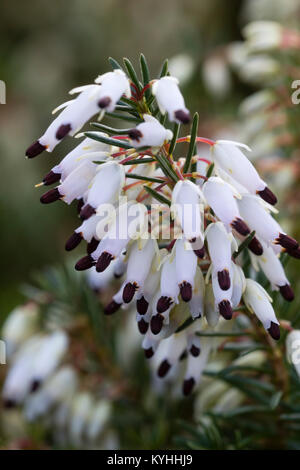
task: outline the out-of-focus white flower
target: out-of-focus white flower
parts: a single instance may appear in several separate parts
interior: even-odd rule
[[[271,79],[275,79],[280,72],[280,63],[276,60],[272,58],[267,55],[262,54],[260,55],[253,55],[248,57],[246,62],[242,66],[239,72],[242,78],[252,83],[258,83],[267,81]]]
[[[179,54],[174,56],[169,59],[168,68],[172,76],[176,77],[182,85],[183,85],[190,80],[193,74],[195,69],[195,65],[193,59],[189,55],[185,54]]]
[[[280,332],[279,323],[277,319],[273,308],[271,304],[271,300],[269,296],[262,286],[255,281],[251,279],[246,279],[246,288],[243,297],[245,303],[251,312],[255,313],[255,314],[269,333],[273,339],[278,340],[280,337]]]
[[[75,396],[72,404],[70,420],[69,425],[69,431],[72,442],[76,445],[81,445],[83,441],[83,434],[86,426],[94,410],[94,401],[91,395],[87,392],[82,392]]]
[[[294,366],[298,376],[300,377],[300,330],[295,329],[289,332],[286,338],[286,348],[287,358]]]
[[[111,405],[109,401],[103,399],[97,402],[94,407],[93,411],[90,416],[89,421],[87,424],[86,435],[90,442],[94,442],[104,429],[110,417],[111,413]]]
[[[157,119],[152,116],[148,114],[143,114],[144,122],[138,124],[136,128],[131,129],[128,134],[134,147],[137,148],[149,146],[150,147],[160,147],[166,142],[172,139],[173,133],[168,129],[161,125]]]
[[[226,62],[225,57],[215,55],[209,57],[204,61],[202,69],[202,75],[206,89],[208,90],[211,95],[217,99],[220,98],[224,98],[230,91],[232,85],[231,80],[230,72],[228,68],[228,64]]]
[[[283,30],[281,24],[273,21],[256,21],[247,24],[243,29],[243,33],[246,39],[246,44],[251,52],[256,52],[264,50],[270,50],[274,49],[279,48],[282,40]]]
[[[45,383],[40,390],[35,393],[30,395],[25,403],[25,414],[28,420],[32,421],[48,412],[53,406],[61,402],[68,401],[76,391],[78,384],[78,378],[74,369],[69,366],[64,366],[53,374]]]
[[[240,106],[240,111],[242,115],[247,116],[265,109],[274,103],[275,97],[274,93],[272,91],[263,89],[252,94],[243,100]]]
[[[6,354],[9,359],[15,351],[29,338],[37,331],[38,325],[38,318],[39,310],[37,305],[33,303],[28,303],[28,304],[15,308],[7,318],[3,325],[1,336],[6,345]]]
[[[152,93],[156,98],[160,111],[163,115],[167,112],[170,121],[174,121],[180,123],[187,124],[190,120],[190,114],[188,110],[185,105],[184,99],[179,89],[178,85],[179,81],[174,77],[169,76],[165,76],[154,82],[152,86]]]

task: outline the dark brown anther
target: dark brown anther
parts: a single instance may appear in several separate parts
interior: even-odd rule
[[[149,327],[149,323],[147,323],[143,318],[137,323],[139,331],[142,335],[146,334],[146,331],[147,333]]]
[[[37,391],[40,387],[41,385],[41,381],[39,379],[35,379],[31,382],[30,391],[32,393],[33,393]]]
[[[3,407],[6,409],[11,409],[15,407],[16,406],[16,402],[12,399],[4,399],[3,402]]]
[[[157,373],[158,377],[162,378],[166,376],[169,371],[171,367],[171,365],[166,359],[162,361],[158,369]]]
[[[199,348],[193,344],[190,349],[190,352],[192,356],[197,357],[199,356],[200,352],[200,348]]]
[[[277,202],[277,198],[273,192],[266,186],[264,189],[265,190],[257,191],[257,193],[261,198],[271,205],[275,205]]]
[[[29,158],[33,158],[37,156],[44,151],[47,147],[47,146],[40,144],[39,141],[36,141],[27,149],[25,155]]]
[[[120,308],[121,304],[118,303],[113,300],[104,308],[104,314],[107,315],[111,315],[115,313]]]
[[[65,245],[65,249],[66,251],[70,251],[74,249],[79,245],[82,240],[82,234],[80,233],[74,232],[71,236],[67,241]]]
[[[77,271],[81,271],[86,270],[90,268],[95,265],[95,262],[93,258],[89,255],[86,256],[82,258],[76,263],[75,268]]]
[[[145,315],[148,309],[149,304],[144,297],[143,295],[140,299],[138,299],[136,303],[137,311],[140,315]]]
[[[289,255],[297,259],[300,259],[300,247],[299,247],[295,250],[286,250]]]
[[[84,200],[81,198],[80,198],[77,203],[77,212],[79,215],[84,204]]]
[[[152,347],[145,349],[144,350],[144,354],[147,359],[149,359],[154,355],[154,351]]]
[[[261,244],[257,238],[255,237],[253,237],[253,238],[248,245],[249,250],[254,254],[257,256],[261,256],[263,253],[263,248]]]
[[[275,241],[275,243],[280,245],[288,251],[289,253],[294,251],[298,249],[299,245],[297,241],[291,237],[285,234],[281,233],[280,233],[278,238]]]
[[[56,138],[57,140],[61,140],[69,133],[71,129],[71,125],[69,124],[64,124],[66,125],[61,125],[58,129],[56,133]]]
[[[182,299],[184,302],[188,302],[191,300],[192,296],[192,288],[191,284],[185,281],[180,285],[180,292]]]
[[[270,329],[269,327],[268,331],[271,337],[275,340],[279,340],[280,338],[280,329],[279,325],[273,322],[271,322]]]
[[[98,102],[98,104],[99,108],[103,109],[107,108],[110,104],[111,102],[111,98],[109,97],[105,97],[101,98]]]
[[[195,249],[194,252],[199,259],[203,259],[205,254],[205,250],[204,246],[200,249]]]
[[[231,224],[232,227],[240,234],[244,236],[247,236],[250,232],[250,230],[246,223],[240,218],[236,218]]]
[[[137,285],[134,283],[130,283],[130,282],[126,284],[123,290],[123,299],[124,303],[130,303],[134,296],[137,288]]]
[[[109,265],[114,258],[111,254],[107,252],[103,252],[99,258],[96,264],[96,271],[99,272],[103,272]]]
[[[232,318],[233,313],[231,305],[229,301],[230,300],[223,300],[218,304],[219,310],[220,315],[222,315],[224,319],[229,320]]]
[[[190,377],[192,378],[184,380],[183,385],[183,389],[182,389],[184,397],[190,395],[195,385],[195,382],[194,378]]]
[[[290,285],[289,284],[285,284],[285,285],[279,287],[280,292],[282,296],[285,300],[290,301],[294,300],[294,293]]]
[[[182,123],[183,124],[188,124],[190,121],[190,113],[183,110],[176,110],[174,114],[176,119]]]
[[[143,136],[142,132],[136,128],[131,129],[128,133],[129,136],[132,140],[136,140],[138,143]]]
[[[94,252],[97,248],[98,246],[100,241],[93,237],[89,243],[87,245],[87,253],[90,254]]]
[[[86,220],[90,218],[90,217],[96,213],[96,211],[91,205],[87,204],[85,205],[84,205],[80,212],[80,217],[82,220]]]
[[[40,202],[44,204],[48,204],[56,201],[60,199],[62,196],[59,192],[58,188],[53,188],[55,189],[52,189],[43,194],[40,199]]]
[[[173,302],[171,298],[166,296],[161,296],[163,297],[160,297],[157,303],[157,311],[158,313],[162,313],[169,309]]]
[[[151,332],[155,335],[159,334],[163,326],[163,322],[164,318],[162,315],[158,314],[152,316],[150,324],[151,330]]]
[[[52,171],[51,171],[43,178],[43,182],[45,186],[53,184],[59,181],[61,177],[61,175],[60,173],[56,173]]]
[[[221,289],[226,291],[227,290],[230,288],[231,283],[229,271],[226,269],[222,270],[217,273],[218,277],[218,282]]]

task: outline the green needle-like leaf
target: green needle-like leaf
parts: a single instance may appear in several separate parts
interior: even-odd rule
[[[173,137],[170,144],[169,150],[169,154],[172,155],[176,145],[176,140],[177,140],[180,128],[180,124],[176,123],[174,124],[173,133]]]
[[[117,129],[107,126],[101,123],[93,122],[91,124],[92,126],[104,131],[110,134],[119,135],[127,135],[131,128],[125,129]]]
[[[131,165],[142,164],[155,162],[157,161],[153,158],[145,158],[141,159],[135,159],[128,161],[122,164],[125,165]]]
[[[121,66],[114,58],[110,57],[109,58],[108,60],[114,70],[120,69],[123,70]]]
[[[145,57],[144,54],[141,53],[140,57],[140,61],[141,71],[143,79],[143,85],[146,86],[150,81],[150,74],[148,65]],[[147,89],[145,92],[145,96],[148,103],[149,98],[151,97],[151,93],[150,89]]]
[[[254,237],[255,235],[255,231],[252,231],[248,236],[241,244],[238,249],[234,254],[233,252],[233,258],[236,259],[240,254],[249,244]]]
[[[206,176],[208,178],[212,175],[214,167],[214,163],[211,163],[208,168]]]
[[[123,61],[129,75],[132,81],[135,85],[140,92],[142,88],[134,68],[131,62],[128,58],[123,58]]]
[[[192,156],[195,154],[196,145],[196,141],[198,129],[199,119],[199,114],[196,112],[194,115],[192,124],[191,129],[191,134],[188,152],[187,155],[183,170],[184,173],[188,173],[190,168]]]
[[[164,181],[164,180],[157,178],[150,177],[138,175],[138,174],[129,173],[125,175],[127,178],[140,180],[157,183],[163,183]]]
[[[132,149],[133,147],[128,143],[122,140],[115,139],[103,136],[98,132],[85,132],[84,134],[85,136],[97,141],[102,142],[109,145],[112,145],[126,149]]]
[[[159,73],[159,78],[161,78],[167,75],[168,73],[168,59],[166,59],[163,64],[161,70],[160,75]]]
[[[160,202],[169,206],[171,205],[171,201],[165,197],[164,196],[153,189],[147,186],[143,186],[144,188],[149,194]]]

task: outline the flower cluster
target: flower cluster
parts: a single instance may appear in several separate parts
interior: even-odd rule
[[[67,242],[66,249],[71,251],[84,239],[87,244],[87,255],[79,260],[75,266],[77,270],[91,269],[94,286],[107,270],[122,279],[121,287],[105,310],[105,314],[114,314],[119,308],[135,304],[138,329],[144,337],[142,345],[147,358],[152,357],[162,341],[166,354],[158,369],[159,377],[166,376],[170,369],[185,353],[188,357],[182,392],[187,396],[199,380],[210,349],[209,341],[200,341],[199,334],[203,328],[202,316],[211,328],[217,324],[220,315],[228,321],[244,305],[250,312],[254,312],[273,339],[279,339],[280,333],[279,324],[272,306],[270,297],[263,287],[254,280],[245,277],[242,265],[247,260],[264,273],[274,290],[279,290],[284,299],[291,301],[294,295],[279,258],[282,252],[296,258],[300,258],[300,248],[297,241],[288,235],[272,216],[277,199],[244,153],[251,150],[245,145],[230,141],[208,139],[197,136],[198,114],[194,115],[190,136],[178,137],[180,124],[188,124],[190,116],[176,79],[168,75],[166,63],[159,78],[151,81],[145,59],[141,55],[142,84],[129,61],[125,59],[126,74],[116,62],[112,61],[115,70],[97,78],[94,84],[71,91],[79,93],[76,99],[63,105],[64,110],[51,124],[43,136],[27,149],[26,155],[31,158],[45,150],[50,151],[67,135],[74,135],[91,117],[100,111],[100,120],[106,115],[136,123],[135,127],[124,129],[114,129],[99,122],[92,124],[101,131],[85,132],[85,137],[76,148],[65,156],[43,179],[43,185],[60,183],[41,197],[41,202],[45,204],[60,200],[69,204],[77,200],[81,222]],[[197,153],[198,141],[211,146],[210,160],[201,158]],[[180,151],[176,160],[173,155],[175,146],[188,142],[187,156]],[[174,130],[168,129],[165,124],[167,117]]]
[[[6,349],[8,364],[8,369],[2,392],[3,405],[6,410],[22,406],[26,422],[34,422],[42,419],[45,427],[49,429],[55,442],[60,445],[71,445],[77,447],[96,447],[100,446],[109,447],[113,437],[109,428],[109,422],[112,410],[111,400],[107,397],[95,398],[92,393],[81,390],[80,376],[74,366],[69,365],[66,361],[69,352],[71,339],[65,330],[57,328],[45,330],[41,329],[41,313],[37,304],[32,302],[15,308],[4,323],[2,331],[2,337],[6,344]]]

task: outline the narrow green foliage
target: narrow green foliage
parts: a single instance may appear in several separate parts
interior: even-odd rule
[[[85,132],[84,134],[85,136],[97,141],[102,142],[109,145],[112,145],[126,149],[131,149],[132,147],[131,145],[123,140],[120,140],[107,137],[103,136],[98,132]]]
[[[114,58],[110,57],[109,58],[108,60],[110,64],[114,70],[120,69],[123,70],[121,66]]]
[[[147,62],[145,57],[144,54],[141,53],[140,58],[141,73],[142,73],[143,82],[144,88],[150,81],[150,74]],[[149,98],[151,97],[151,93],[150,89],[147,89],[145,92],[145,97],[148,103]]]
[[[233,255],[233,258],[236,259],[241,253],[244,249],[248,247],[249,244],[254,237],[255,235],[255,231],[252,231],[247,237],[241,244],[238,249]]]
[[[133,159],[122,164],[125,165],[133,165],[149,163],[155,162],[157,161],[153,158],[145,158],[141,159]]]
[[[180,124],[176,123],[175,122],[173,129],[173,137],[170,144],[169,150],[169,154],[172,155],[176,145],[176,140],[177,140],[180,128]]]
[[[161,70],[160,75],[159,73],[159,78],[161,78],[167,75],[168,75],[168,59],[166,59],[163,64]]]
[[[146,186],[143,186],[146,191],[153,197],[160,202],[169,206],[171,205],[171,201],[161,194],[150,187]]]
[[[92,121],[91,125],[107,133],[115,135],[127,135],[131,128],[125,129],[116,129],[105,125],[101,123],[93,122]]]
[[[137,88],[140,92],[142,88],[136,73],[134,68],[131,62],[128,58],[123,58],[123,61],[129,76],[134,84]]]
[[[208,178],[212,175],[214,167],[214,163],[211,163],[209,167],[208,168],[206,176]]]
[[[127,178],[140,180],[157,183],[163,183],[164,181],[164,180],[157,178],[145,176],[138,175],[138,174],[129,173],[125,175]]]
[[[196,141],[198,129],[199,119],[199,114],[196,112],[194,115],[192,124],[191,129],[191,134],[188,152],[187,155],[183,170],[184,173],[188,173],[190,168],[192,157],[195,153],[196,145]]]

